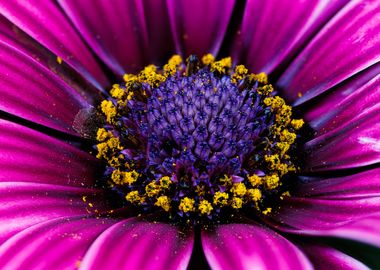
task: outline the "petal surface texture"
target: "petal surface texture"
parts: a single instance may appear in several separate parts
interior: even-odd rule
[[[312,266],[304,254],[293,244],[277,233],[265,227],[259,225],[245,224],[230,224],[226,225],[222,225],[211,231],[202,233],[202,243],[207,260],[212,269],[256,269],[260,270],[265,269],[278,269],[283,270],[288,269],[301,270],[312,269]]]
[[[189,54],[196,54],[200,56],[209,53],[216,55],[220,48],[228,25],[230,20],[235,2],[234,0],[228,0],[220,2],[211,0],[196,0],[192,1],[180,0],[175,1],[171,0],[167,0],[172,31],[174,36],[177,52],[187,57]]]
[[[285,91],[285,95],[297,105],[302,103],[322,93],[353,75],[376,63],[380,60],[380,27],[378,20],[380,13],[380,5],[378,1],[373,0],[371,1],[352,1],[337,13],[294,60],[280,78],[278,84]],[[303,97],[298,98],[299,94]]]
[[[54,53],[61,58],[81,74],[88,78],[93,84],[99,87],[108,85],[108,82],[103,72],[88,48],[83,42],[81,38],[62,12],[54,2],[47,0],[40,1],[37,6],[33,1],[15,0],[17,1],[2,1],[0,4],[0,13],[22,30],[28,34]]]
[[[289,61],[302,46],[347,2],[347,0],[337,1],[327,1],[319,0],[315,1],[289,0],[281,1],[271,0],[267,1],[255,0],[248,0],[244,12],[241,29],[238,33],[231,53],[234,59],[239,63],[246,63],[251,72],[263,72],[270,73],[284,63]],[[284,10],[286,10],[286,17],[284,17]]]
[[[83,186],[88,187],[94,184],[95,173],[99,164],[95,157],[81,150],[67,142],[62,141],[20,125],[4,120],[0,120],[0,181],[34,182],[52,184],[78,186]]]
[[[312,262],[315,269],[322,270],[330,270],[334,269],[345,270],[369,270],[369,268],[359,261],[333,248],[316,244],[305,244],[307,245],[302,245],[302,249],[308,256]]]
[[[107,0],[95,1],[89,0],[79,1],[61,0],[59,3],[89,45],[109,68],[115,72],[119,77],[128,72],[137,71],[143,67],[143,61],[144,51],[148,51],[147,44],[148,40],[147,31],[144,18],[145,18],[142,1],[130,1],[116,0],[111,3]]]
[[[307,154],[305,170],[312,171],[353,168],[374,164],[380,162],[380,74],[366,83],[351,94],[346,97],[328,111],[320,115],[319,122],[313,125],[317,125],[317,136],[312,140],[305,144],[305,150]]]
[[[179,231],[177,227],[163,223],[140,221],[134,218],[131,218],[120,222],[111,227],[101,234],[91,246],[83,260],[80,269],[84,270],[105,269],[186,269],[189,262],[193,244],[193,240],[191,236],[188,237]]]
[[[2,97],[0,100],[0,110],[7,112],[26,119],[64,132],[73,133],[72,124],[77,113],[84,107],[88,106],[84,98],[80,95],[55,74],[40,64],[38,62],[6,44],[0,42],[0,82],[1,86],[0,93]]]
[[[40,223],[58,218],[69,218],[73,216],[83,215],[87,215],[95,210],[100,211],[105,210],[104,203],[104,197],[101,190],[80,188],[45,184],[36,183],[14,182],[0,182],[0,213],[1,217],[0,222],[0,244],[19,232],[27,229],[32,226],[36,225]],[[86,198],[86,203],[82,198]],[[91,201],[91,207],[88,205]]]
[[[101,233],[115,222],[115,220],[99,219],[84,216],[73,218],[60,218],[40,223],[25,230],[8,239],[0,248],[0,269],[77,269],[84,255],[91,244],[97,237]]]
[[[285,199],[280,209],[272,218],[275,222],[274,226],[278,229],[283,231],[311,235],[332,236],[345,238],[374,245],[380,247],[380,229],[378,225],[380,221],[380,169],[376,168],[371,170],[343,177],[337,177],[325,179],[310,178],[306,177],[301,180],[305,183],[300,184],[299,191],[289,198]]]

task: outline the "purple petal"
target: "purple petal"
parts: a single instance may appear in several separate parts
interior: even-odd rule
[[[0,182],[0,244],[15,234],[29,227],[42,222],[57,218],[81,215],[86,215],[92,212],[105,210],[105,199],[101,190],[80,188],[36,183],[10,182]],[[87,204],[91,202],[92,208]],[[86,203],[83,199],[84,195],[86,199]]]
[[[92,270],[99,269],[186,269],[192,252],[193,240],[192,236],[184,236],[177,227],[163,223],[150,223],[132,218],[120,222],[109,228],[96,239],[87,252],[81,264],[81,270],[90,269]]]
[[[241,27],[234,45],[232,54],[238,62],[245,61],[252,72],[263,72],[270,73],[280,65],[290,60],[303,44],[341,8],[348,0],[332,1],[305,1],[299,0],[295,1],[291,0],[281,1],[271,0],[267,1],[253,0],[248,0],[246,6]],[[283,15],[286,9],[286,16]]]
[[[379,89],[380,76],[377,76],[344,100],[329,112],[324,115],[323,124],[317,137],[305,144],[305,150],[308,154],[306,161],[306,170],[313,171],[338,169],[349,168],[374,164],[380,161],[380,87]]]
[[[0,4],[0,13],[21,29],[54,53],[61,58],[81,74],[90,80],[95,86],[104,86],[108,85],[107,79],[91,53],[82,41],[80,37],[67,19],[54,2],[48,0],[40,1],[37,6],[30,1],[17,0],[19,1],[2,1]]]
[[[76,114],[84,107],[88,105],[86,101],[55,74],[39,63],[21,52],[5,44],[0,42],[0,94],[2,98],[0,100],[0,109],[7,112],[37,123],[42,124],[55,129],[74,134],[72,127],[71,127]]]
[[[318,130],[317,136],[319,136],[330,131],[335,132],[333,131],[358,118],[363,118],[367,116],[369,111],[377,107],[380,103],[380,75],[377,75],[376,77],[369,81],[361,87],[357,88],[355,92],[334,104],[330,104],[330,109],[325,111],[316,122],[311,123],[312,127]]]
[[[273,215],[273,218],[283,224],[286,230],[287,227],[297,230],[308,231],[314,230],[319,231],[327,231],[336,228],[343,227],[351,222],[354,222],[367,216],[376,214],[380,212],[380,197],[341,199],[330,199],[326,197],[322,199],[314,198],[310,198],[290,197],[292,198],[285,199],[277,213]]]
[[[168,0],[168,7],[172,30],[176,46],[177,52],[185,56],[192,54],[196,54],[200,56],[207,53],[217,54],[219,50],[225,34],[233,9],[236,0],[227,0],[222,2],[211,0],[200,0],[186,1],[182,0],[172,1]]]
[[[230,224],[218,226],[215,230],[202,232],[202,243],[207,260],[212,269],[298,269],[312,269],[311,265],[304,254],[293,244],[275,232],[263,227],[251,224]]]
[[[341,118],[347,114],[351,114],[351,106],[349,110],[346,108],[351,104],[355,105],[355,114],[360,112],[360,106],[362,107],[366,106],[367,98],[365,95],[369,89],[373,90],[373,82],[376,82],[379,78],[375,79],[380,73],[380,62],[379,64],[374,65],[353,77],[345,81],[322,98],[318,102],[314,102],[308,105],[306,109],[306,113],[303,117],[313,129],[317,131],[318,134],[327,132],[326,125],[332,122],[335,117]],[[370,103],[373,104],[373,97],[379,96],[377,92],[369,94],[372,98],[368,99]],[[360,94],[355,94],[358,90]],[[345,112],[342,107],[344,105]],[[354,99],[358,98],[358,100]]]
[[[339,12],[319,33],[292,63],[282,76],[279,81],[278,85],[285,90],[288,98],[295,101],[300,93],[304,95],[297,100],[295,104],[300,104],[320,94],[353,75],[376,63],[380,60],[380,26],[377,19],[380,15],[380,5],[378,1],[352,1]]]
[[[66,142],[50,137],[44,134],[5,120],[0,120],[0,181],[36,182],[63,185],[82,186],[91,186],[95,178],[95,174],[99,164],[97,160],[89,154],[80,150]]]
[[[175,52],[174,46],[173,36],[171,31],[167,4],[168,6],[167,0],[147,0],[143,1],[145,17],[146,22],[148,31],[149,41],[149,48],[148,53],[150,62],[156,63],[162,65],[162,63],[166,62],[171,55]]]
[[[369,270],[369,268],[362,263],[355,259],[335,249],[325,246],[314,244],[302,244],[302,250],[306,253],[313,264],[314,268],[320,270],[329,270],[333,269],[348,270],[353,270],[351,269],[360,270]]]
[[[89,45],[96,53],[114,72],[120,76],[127,72],[131,72],[136,71],[144,65],[143,61],[144,53],[149,50],[148,46],[147,31],[144,19],[145,17],[142,2],[137,0],[133,1],[115,0],[110,4],[108,0],[97,1],[87,0],[80,1],[70,0],[59,0],[60,4],[75,26],[82,35]]]
[[[0,248],[0,269],[77,269],[80,265],[81,260],[91,244],[102,231],[116,222],[116,220],[89,218],[83,216],[75,218],[61,218],[41,223],[27,229],[8,239]],[[108,260],[112,260],[111,256]]]
[[[380,196],[380,168],[369,170],[359,173],[347,176],[341,177],[320,179],[308,177],[302,177],[302,182],[297,193],[295,194],[296,196],[313,197],[344,200],[342,199],[366,198]]]
[[[300,234],[313,235],[331,236],[347,238],[380,246],[380,169],[372,169],[374,170],[340,178],[322,179],[304,178],[298,192],[292,197],[284,199],[279,210],[270,217],[273,226],[282,231]]]
[[[73,92],[78,92],[85,98],[88,103],[93,104],[94,100],[99,100],[99,91],[104,89],[97,89],[78,73],[64,62],[58,64],[57,56],[36,41],[14,25],[0,14],[0,41],[8,45],[17,51],[31,58],[40,64],[45,68],[58,76],[71,88]],[[24,74],[21,69],[20,73]]]

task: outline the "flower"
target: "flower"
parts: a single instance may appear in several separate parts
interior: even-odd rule
[[[380,267],[376,257],[380,249],[379,213],[380,156],[379,97],[379,20],[380,6],[378,1],[231,1],[104,1],[45,1],[35,5],[30,1],[1,1],[0,6],[1,17],[0,26],[0,93],[0,161],[2,169],[0,173],[0,269],[182,269],[188,268],[236,269],[328,269]],[[194,225],[198,218],[190,218],[191,224],[184,226],[162,214],[168,215],[176,197],[161,191],[176,184],[171,175],[163,175],[143,188],[157,200],[150,207],[163,210],[146,213],[138,208],[120,206],[115,194],[98,185],[111,179],[116,186],[131,186],[139,181],[141,171],[114,170],[124,157],[108,156],[106,148],[124,150],[122,141],[104,121],[112,122],[119,113],[108,92],[117,100],[125,89],[111,86],[121,82],[124,74],[137,74],[143,67],[147,66],[145,82],[155,88],[171,80],[161,77],[165,72],[177,72],[169,66],[160,73],[153,64],[161,67],[176,52],[184,59],[193,54],[200,56],[210,53],[221,58],[232,56],[231,68],[244,64],[235,70],[239,78],[230,77],[229,95],[239,94],[232,81],[244,79],[246,66],[250,73],[267,73],[275,91],[292,106],[294,126],[300,126],[301,117],[307,126],[298,133],[290,131],[278,134],[279,138],[298,139],[294,164],[301,160],[300,169],[290,177],[292,186],[277,198],[277,207],[261,209],[253,217],[234,210],[233,217],[218,223]],[[270,190],[282,187],[283,175],[263,175],[259,173],[247,175],[227,173],[220,178],[232,187],[226,191],[221,189],[215,192],[213,199],[200,200],[198,205],[195,197],[182,197],[177,206],[183,215],[199,209],[199,215],[209,216],[225,204],[241,209],[246,195],[257,203]],[[113,191],[131,202],[141,202],[142,193],[137,188],[126,194],[117,187]],[[265,168],[264,173],[277,167],[277,157],[258,155],[262,162],[273,168]],[[224,71],[230,64],[223,63],[205,72],[211,76]],[[109,157],[111,171],[106,171],[100,158]],[[93,148],[93,136],[98,136],[98,144],[107,139],[108,144]],[[268,180],[267,189],[253,189],[253,185],[260,185],[264,178]],[[100,121],[94,112],[99,108],[104,112],[106,120]],[[275,97],[269,100],[259,102],[273,107]],[[193,192],[203,193],[202,186],[195,185]],[[125,83],[133,83],[133,76],[124,76]],[[207,66],[214,61],[209,57],[203,63]],[[289,144],[277,147],[286,152]],[[122,155],[135,155],[125,150]],[[259,76],[252,80],[259,83]]]

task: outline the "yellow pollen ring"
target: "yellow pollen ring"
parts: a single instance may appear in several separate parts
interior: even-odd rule
[[[260,98],[261,104],[266,110],[270,110],[274,117],[274,122],[269,128],[272,137],[265,138],[269,141],[259,165],[263,164],[262,172],[258,175],[253,172],[244,176],[238,175],[243,181],[236,184],[236,178],[231,175],[222,175],[215,179],[216,188],[211,191],[205,184],[194,187],[193,193],[185,193],[186,197],[178,198],[170,197],[175,193],[178,183],[175,175],[165,175],[153,180],[137,173],[138,168],[133,162],[125,158],[123,150],[128,149],[113,130],[107,129],[109,125],[114,125],[134,100],[146,100],[149,94],[142,90],[141,85],[147,84],[153,88],[158,86],[172,76],[186,76],[185,66],[180,55],[174,55],[162,69],[150,64],[137,74],[124,74],[125,85],[114,84],[110,92],[111,99],[101,101],[99,109],[108,124],[98,129],[96,134],[97,144],[97,158],[105,160],[112,169],[107,182],[112,186],[122,186],[127,190],[125,198],[128,202],[139,205],[149,203],[167,212],[178,211],[185,213],[195,212],[200,215],[210,215],[225,207],[240,209],[247,204],[251,205],[265,215],[271,212],[273,208],[262,206],[263,197],[275,190],[282,199],[290,194],[282,189],[281,176],[298,169],[292,163],[288,153],[297,138],[297,130],[301,129],[304,124],[303,119],[292,119],[292,107],[286,104],[284,99],[273,94],[274,90],[273,86],[268,83],[268,77],[265,73],[249,74],[247,68],[243,65],[232,66],[232,60],[230,56],[217,61],[212,54],[207,54],[200,59],[203,64],[197,63],[199,67],[209,69],[217,77],[228,76],[232,83],[240,85],[256,85],[253,89]],[[131,135],[128,139],[136,144],[140,141]],[[62,59],[57,56],[57,62],[61,63]],[[215,86],[214,92],[219,91]],[[178,166],[174,162],[173,167]]]

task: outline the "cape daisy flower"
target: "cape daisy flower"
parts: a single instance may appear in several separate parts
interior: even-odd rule
[[[0,1],[0,130],[0,269],[9,269],[353,269],[379,268],[380,229],[380,109],[379,105],[380,5],[378,1],[308,1],[272,0],[222,1],[202,0],[190,1],[64,0],[19,1]]]

